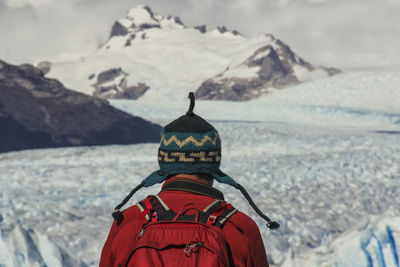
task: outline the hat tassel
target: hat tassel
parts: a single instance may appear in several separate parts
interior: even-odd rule
[[[137,186],[126,196],[122,202],[115,207],[115,211],[112,214],[113,217],[116,221],[117,225],[120,225],[122,222],[124,218],[124,217],[121,211],[120,210],[130,199],[136,192],[144,186],[144,182],[142,182]]]
[[[193,92],[190,92],[188,96],[188,97],[190,100],[190,104],[189,109],[186,114],[188,116],[193,116],[194,114],[193,110],[195,105],[195,96]]]
[[[241,191],[241,192],[248,201],[258,215],[268,222],[267,225],[267,227],[271,230],[275,230],[279,228],[280,226],[280,224],[278,222],[274,221],[272,221],[269,217],[262,213],[251,198],[250,196],[243,186],[239,184],[238,183],[235,187]]]

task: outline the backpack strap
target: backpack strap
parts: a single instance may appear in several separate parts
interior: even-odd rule
[[[151,195],[150,198],[150,202],[154,210],[159,214],[160,214],[169,210],[171,210],[170,209],[162,199],[157,195]]]
[[[149,195],[147,198],[137,203],[136,205],[142,213],[142,216],[148,221],[158,221],[158,217],[163,214],[165,214],[174,213],[158,195]],[[171,214],[172,215],[167,217],[169,218],[174,214]]]
[[[221,228],[222,228],[227,221],[239,210],[235,208],[231,208],[233,209],[224,209],[224,210],[217,218],[214,224],[215,225]]]
[[[145,199],[137,203],[136,205],[139,209],[141,211],[142,215],[148,222],[153,221],[173,221],[174,219],[178,221],[195,221],[195,215],[184,215],[176,216],[178,215],[175,211],[171,210],[161,198],[160,196],[156,195],[150,195]],[[211,203],[199,213],[198,217],[198,221],[205,224],[212,225],[222,228],[229,218],[233,216],[238,210],[232,207],[232,205],[223,200],[217,199]]]
[[[156,221],[157,219],[157,214],[151,202],[149,197],[145,199],[137,204],[137,206],[141,212],[142,217],[143,217],[148,221]]]
[[[220,203],[224,203],[225,201],[217,199],[214,202],[210,203],[207,207],[203,209],[203,212],[207,212],[207,213],[211,212],[212,213],[215,209],[219,207]]]
[[[233,216],[238,210],[235,208],[233,208],[231,204],[226,202],[226,201],[217,200],[213,202],[203,210],[208,216],[206,221],[205,223],[209,225],[214,225],[219,227],[222,228],[229,218]]]
[[[144,205],[143,201],[141,201],[136,204],[136,205],[140,211],[142,216],[148,221],[149,221],[149,217],[150,218],[148,214],[147,213],[146,211],[145,213],[146,208],[145,203]]]

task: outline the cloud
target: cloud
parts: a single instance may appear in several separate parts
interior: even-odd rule
[[[102,3],[82,8],[77,1],[45,1],[41,0],[33,4],[29,1],[21,1],[9,3],[1,8],[0,15],[0,41],[2,45],[0,48],[0,58],[7,59],[17,62],[30,61],[55,56],[61,53],[68,54],[82,54],[87,53],[95,49],[99,42],[106,38],[108,32],[114,19],[113,14],[108,13],[107,6],[108,0]],[[124,14],[122,10],[119,10],[120,13]]]
[[[66,1],[60,0],[2,0],[2,1],[7,7],[12,8],[21,8],[25,7],[42,8],[58,6],[66,4],[68,4],[81,0],[70,0]]]
[[[180,16],[184,23],[189,26],[205,24],[210,28],[220,25],[224,25],[231,29],[235,29],[248,36],[254,36],[265,32],[273,34],[289,44],[295,51],[300,50],[307,60],[307,51],[330,51],[339,55],[343,53],[383,53],[399,55],[400,39],[398,32],[400,25],[400,5],[398,0],[347,0],[269,0],[202,0],[117,0],[0,0],[0,58],[17,62],[32,61],[49,58],[61,54],[59,53],[82,55],[95,51],[96,47],[108,37],[113,22],[124,16],[128,9],[140,4],[147,4],[157,13],[164,15],[173,15]]]

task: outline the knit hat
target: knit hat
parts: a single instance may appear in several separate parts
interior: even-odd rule
[[[275,229],[279,228],[278,222],[273,222],[259,210],[250,197],[246,190],[232,178],[224,173],[219,169],[221,160],[221,141],[217,130],[205,120],[199,116],[193,113],[195,102],[194,94],[189,92],[190,106],[186,114],[173,121],[164,127],[158,152],[158,161],[160,169],[152,173],[147,177],[135,188],[131,192],[115,209],[113,216],[117,221],[117,225],[121,223],[124,215],[120,212],[120,208],[131,198],[134,193],[142,187],[148,187],[162,182],[168,177],[175,174],[186,173],[186,174],[203,173],[209,174],[216,180],[221,183],[227,184],[239,189],[249,202],[256,212],[268,222],[267,226],[271,229]]]

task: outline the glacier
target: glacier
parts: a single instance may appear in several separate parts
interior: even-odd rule
[[[47,266],[56,267],[69,266],[86,267],[87,265],[75,259],[65,251],[56,245],[45,235],[35,229],[25,230],[19,223],[9,229],[4,229],[3,226],[0,230],[0,266],[36,266],[41,267]]]
[[[399,267],[400,248],[400,112],[399,71],[348,73],[272,92],[266,97],[243,103],[234,103],[223,101],[197,101],[194,111],[212,123],[220,133],[222,141],[222,170],[238,180],[247,190],[262,211],[281,223],[279,231],[268,231],[263,222],[234,188],[216,183],[217,187],[234,206],[249,214],[260,227],[271,266],[362,266]],[[30,150],[0,154],[0,266],[97,266],[102,248],[112,221],[111,212],[124,196],[147,175],[158,168],[156,157],[158,144],[138,144],[134,145]],[[172,101],[167,99],[163,102],[149,101],[110,101],[115,107],[164,125],[186,112],[189,101]],[[160,189],[158,185],[138,192],[128,204],[132,204]]]

